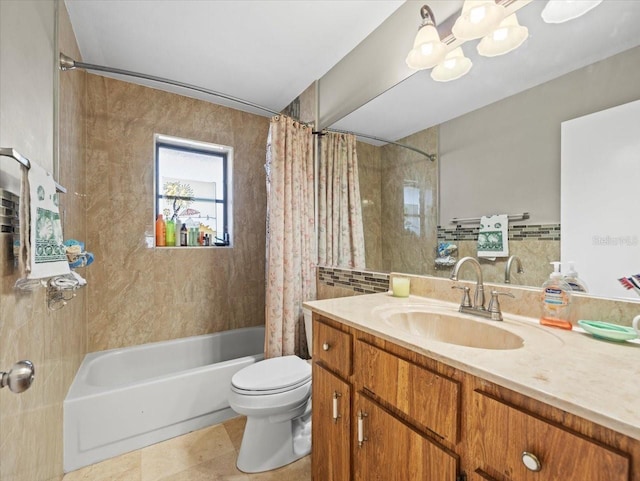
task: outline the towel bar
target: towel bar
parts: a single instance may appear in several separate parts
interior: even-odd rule
[[[474,217],[472,218],[452,218],[450,222],[454,224],[473,223],[480,223],[481,217]],[[516,220],[523,220],[531,218],[529,212],[525,212],[521,214],[516,214],[508,215],[509,221]]]
[[[0,156],[11,157],[24,166],[28,169],[32,168],[29,160],[14,149],[12,148],[0,148]],[[57,192],[67,193],[67,189],[62,186],[56,182],[55,183]]]

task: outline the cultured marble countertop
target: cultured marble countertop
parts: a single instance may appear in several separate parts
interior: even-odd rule
[[[316,312],[368,333],[373,334],[441,362],[576,415],[634,438],[640,441],[640,345],[639,341],[610,342],[598,340],[578,328],[571,331],[541,326],[536,319],[513,315],[503,312],[504,322],[499,322],[459,313],[457,304],[412,295],[407,298],[396,298],[386,293],[305,302],[305,306]],[[418,337],[381,322],[378,311],[402,307],[419,306],[435,307],[440,311],[471,318],[513,332],[525,340],[521,348],[500,350],[466,347]]]

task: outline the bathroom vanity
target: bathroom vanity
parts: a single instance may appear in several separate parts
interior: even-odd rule
[[[312,479],[315,481],[640,481],[640,409],[637,408],[640,394],[634,376],[640,366],[640,344],[618,345],[596,341],[583,333],[559,331],[540,327],[531,319],[505,315],[505,322],[497,323],[460,314],[461,327],[471,321],[487,327],[486,334],[494,340],[498,331],[507,331],[505,338],[479,348],[485,328],[478,328],[472,337],[455,334],[455,329],[437,335],[438,327],[423,331],[411,323],[429,324],[428,319],[440,316],[439,322],[455,323],[457,305],[415,296],[403,300],[381,294],[309,302],[305,304],[313,310],[313,434]],[[608,366],[619,355],[623,372],[612,375]]]

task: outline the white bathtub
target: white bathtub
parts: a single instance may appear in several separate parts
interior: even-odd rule
[[[264,341],[264,327],[254,327],[86,354],[63,404],[64,418],[64,471],[68,472],[99,461],[229,419],[236,415],[228,405],[231,378],[239,369],[263,359]]]

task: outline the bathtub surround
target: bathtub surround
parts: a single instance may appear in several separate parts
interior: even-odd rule
[[[317,254],[315,238],[314,203],[314,164],[312,128],[297,122],[289,117],[281,115],[271,118],[267,147],[267,207],[266,285],[265,324],[266,328],[265,355],[269,357],[306,353],[306,343],[304,339],[303,318],[301,305],[303,301],[315,299],[315,273]]]
[[[375,271],[396,271],[412,273],[424,273],[429,265],[433,266],[436,250],[438,159],[431,161],[424,156],[410,150],[391,145],[376,147],[358,142],[358,150],[360,190],[363,202],[363,216],[365,227],[366,268]],[[438,153],[438,126],[411,135],[397,141],[430,153]]]
[[[87,212],[88,224],[87,245],[101,262],[96,262],[87,273],[91,300],[87,315],[90,352],[264,324],[264,268],[266,195],[264,179],[264,144],[268,130],[268,119],[206,102],[87,73],[86,99],[88,108],[87,131]],[[147,247],[146,236],[153,237],[154,223],[153,171],[154,157],[153,137],[155,133],[234,147],[233,199],[234,247],[198,249],[168,249]],[[62,73],[63,78],[76,76],[78,71]]]

